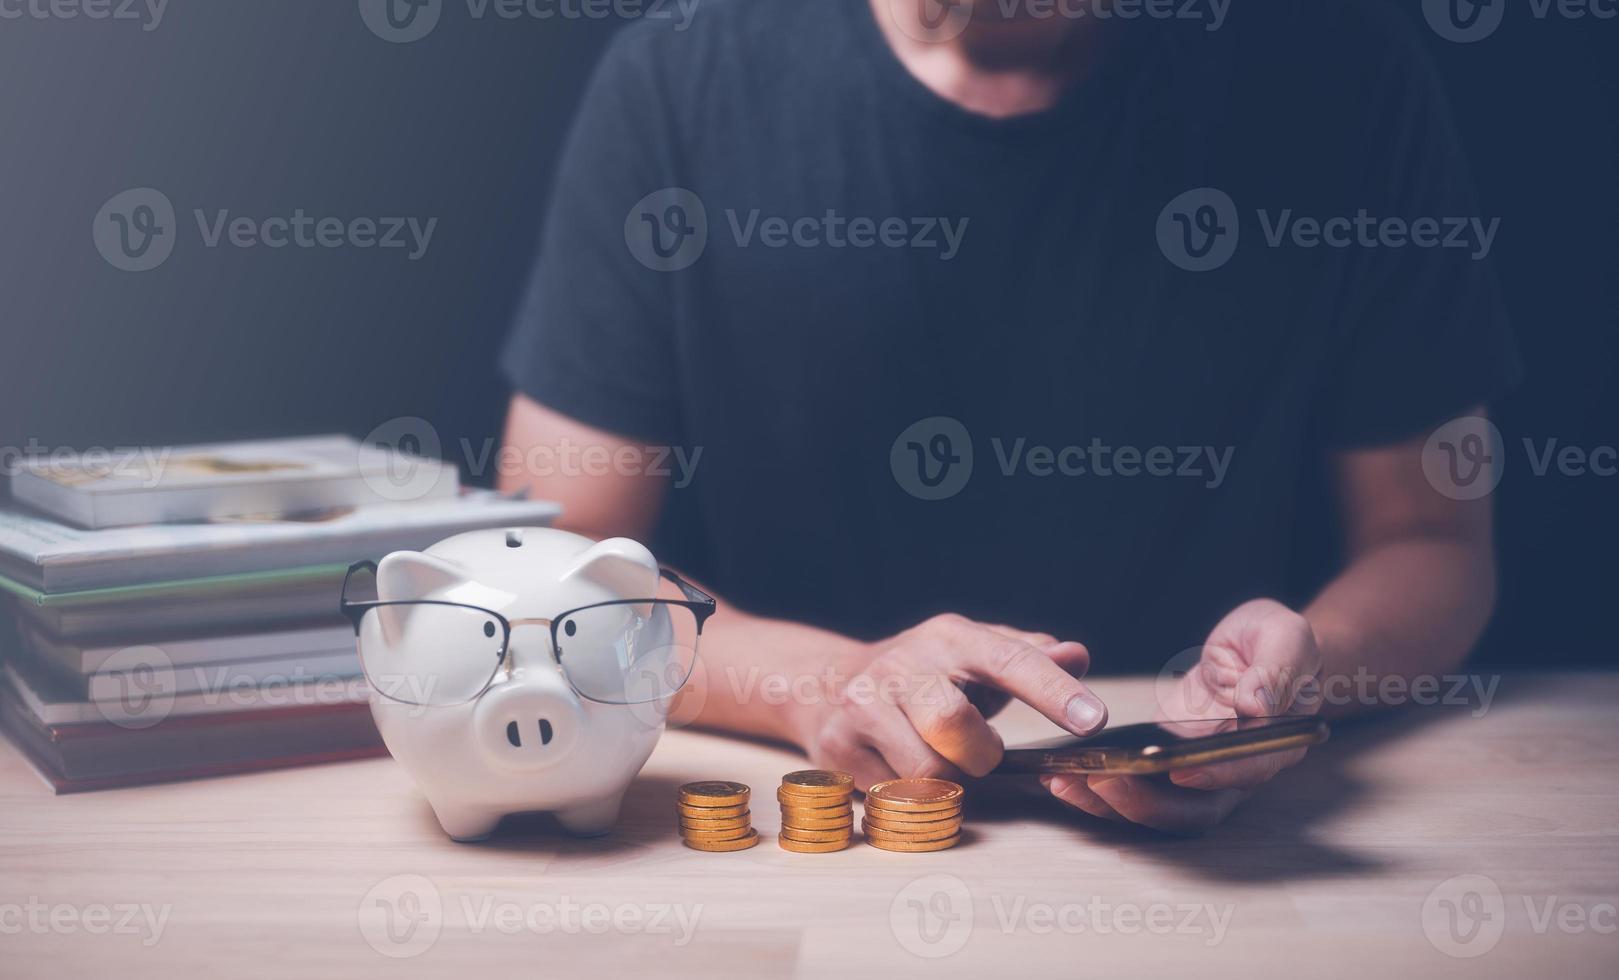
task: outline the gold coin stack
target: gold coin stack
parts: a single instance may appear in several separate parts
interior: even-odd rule
[[[787,773],[777,793],[782,819],[779,843],[784,850],[803,853],[826,853],[845,849],[851,843],[853,821],[852,798],[853,782],[850,774],[840,771],[807,770]]]
[[[866,794],[862,829],[867,843],[878,848],[893,851],[919,852],[943,850],[955,846],[960,840],[964,792],[960,785],[946,780],[925,778],[896,780],[875,784]]]
[[[758,835],[751,825],[749,802],[751,789],[744,784],[728,781],[698,781],[680,786],[677,796],[681,838],[687,847],[703,851],[736,851],[749,848],[758,843]]]

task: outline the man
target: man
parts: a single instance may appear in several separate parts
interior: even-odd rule
[[[1108,2],[1060,7],[995,0],[941,7],[933,0],[714,0],[682,32],[644,23],[621,32],[596,72],[562,159],[532,289],[503,361],[516,390],[505,436],[514,449],[606,447],[612,474],[544,470],[505,481],[564,503],[564,525],[592,535],[656,536],[659,552],[727,600],[703,639],[708,686],[699,723],[799,744],[816,764],[850,770],[862,787],[895,775],[987,773],[1003,749],[985,718],[999,697],[1019,697],[1076,735],[1101,729],[1107,709],[1077,678],[1089,667],[1156,672],[1189,647],[1196,662],[1163,709],[1166,716],[1258,716],[1319,707],[1298,693],[1310,677],[1438,673],[1460,662],[1488,619],[1495,593],[1489,501],[1439,491],[1422,469],[1426,437],[1453,415],[1476,415],[1512,381],[1517,365],[1480,236],[1466,249],[1439,244],[1430,227],[1481,229],[1443,103],[1415,45],[1366,0],[1170,7],[1201,17],[1122,17]],[[1296,755],[1175,773],[1170,780],[1048,778],[1047,789],[1079,810],[1176,832],[1208,827]],[[1344,564],[1314,595],[1298,595],[1290,562],[1316,470],[1324,467],[1343,537]],[[753,682],[774,676],[812,683],[786,705],[763,703]],[[661,446],[682,450],[691,472],[674,472]]]

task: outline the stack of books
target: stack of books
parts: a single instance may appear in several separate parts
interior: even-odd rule
[[[345,439],[323,437],[153,452],[156,469],[145,473],[86,469],[75,460],[23,465],[12,475],[12,500],[0,500],[0,661],[0,726],[58,793],[376,755],[384,751],[371,719],[351,626],[339,613],[339,593],[348,565],[399,550],[419,550],[462,530],[550,523],[559,509],[551,502],[503,498],[488,491],[462,490],[453,467],[434,461],[395,458]],[[410,476],[408,495],[392,492],[406,483],[386,482],[402,472]],[[367,467],[392,466],[385,478]]]

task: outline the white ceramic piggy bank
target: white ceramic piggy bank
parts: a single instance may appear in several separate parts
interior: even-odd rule
[[[451,537],[422,552],[393,552],[377,565],[377,607],[356,626],[362,658],[373,685],[372,712],[388,750],[421,787],[445,832],[458,841],[482,840],[507,813],[549,811],[572,834],[601,835],[613,828],[626,790],[655,747],[667,713],[667,698],[630,704],[598,699],[593,689],[621,685],[627,647],[652,648],[672,640],[666,606],[613,604],[615,600],[658,597],[660,573],[653,555],[638,542],[618,537],[598,542],[553,528],[479,530]],[[413,696],[408,688],[438,682],[446,689],[437,698]],[[604,603],[594,613],[574,618],[588,625],[583,630],[558,614]],[[629,642],[611,637],[629,617],[641,632]],[[465,606],[494,611],[510,625],[468,611]],[[406,700],[396,700],[379,693],[392,684]],[[565,673],[552,639],[558,640],[570,669]]]

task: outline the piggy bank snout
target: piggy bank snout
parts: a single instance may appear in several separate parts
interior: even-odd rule
[[[522,770],[541,769],[559,762],[568,755],[576,742],[584,720],[579,702],[568,692],[530,681],[515,679],[492,687],[483,695],[474,711],[475,741],[486,758],[497,767]]]

